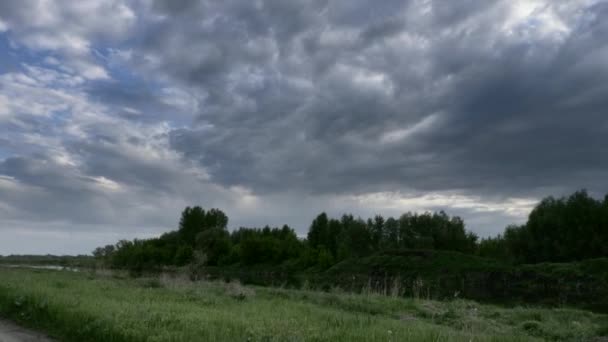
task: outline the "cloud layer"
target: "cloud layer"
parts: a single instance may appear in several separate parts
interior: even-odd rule
[[[180,210],[186,205],[221,206],[231,217],[230,226],[290,223],[302,233],[317,212],[396,215],[407,210],[444,210],[465,217],[469,227],[483,236],[501,231],[507,223],[521,221],[538,198],[550,194],[560,195],[582,187],[598,194],[608,191],[608,117],[604,113],[608,103],[608,3],[601,1],[463,1],[452,3],[424,0],[368,2],[288,1],[27,1],[0,3],[0,233],[0,254],[19,252],[87,252],[95,246],[121,237],[150,236],[175,227]],[[66,244],[66,236],[78,236],[82,244]],[[21,239],[26,235],[46,238]]]

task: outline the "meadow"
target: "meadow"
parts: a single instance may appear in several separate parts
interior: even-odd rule
[[[163,275],[156,277],[133,278],[114,272],[74,272],[0,267],[0,316],[12,319],[23,325],[41,330],[60,341],[540,341],[544,340],[565,341],[602,341],[608,334],[608,316],[583,310],[564,308],[513,307],[509,308],[483,304],[460,299],[441,301],[386,296],[372,293],[350,294],[335,290],[324,292],[265,287],[244,286],[237,282],[205,281],[193,282],[184,277]]]

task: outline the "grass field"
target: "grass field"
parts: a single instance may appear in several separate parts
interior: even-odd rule
[[[552,340],[577,341],[602,341],[601,336],[608,335],[608,316],[572,309],[504,308],[460,300],[442,302],[373,295],[356,295],[334,292],[330,293],[257,287],[245,287],[237,283],[205,282],[193,283],[184,279],[166,277],[133,279],[116,275],[40,270],[0,268],[0,315],[46,332],[61,341],[519,341]]]

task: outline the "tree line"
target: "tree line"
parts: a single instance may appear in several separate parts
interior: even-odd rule
[[[473,233],[465,230],[464,221],[458,217],[450,217],[444,212],[416,214],[406,213],[397,218],[384,219],[380,214],[366,220],[346,214],[339,218],[329,218],[326,213],[321,213],[313,220],[306,238],[299,238],[290,226],[249,228],[242,227],[231,232],[227,230],[228,218],[220,209],[207,210],[197,206],[185,208],[181,215],[178,230],[166,233],[157,238],[148,239],[122,240],[113,245],[96,248],[93,255],[110,267],[137,270],[153,270],[168,266],[183,266],[196,261],[210,266],[266,264],[276,265],[288,262],[303,268],[313,267],[326,268],[344,259],[367,256],[382,250],[406,248],[451,250],[474,254],[478,237]]]
[[[494,237],[479,240],[477,235],[465,229],[465,222],[459,216],[449,216],[445,212],[405,213],[397,218],[378,215],[366,220],[347,213],[339,218],[331,218],[325,213],[320,214],[312,221],[306,238],[299,238],[291,227],[285,225],[281,227],[244,228],[228,231],[228,216],[219,209],[206,210],[198,206],[185,208],[181,215],[178,230],[166,233],[157,238],[131,241],[122,240],[115,244],[95,249],[94,256],[108,266],[139,271],[160,269],[164,267],[182,266],[194,263],[212,266],[240,265],[244,266],[289,264],[301,269],[315,268],[324,270],[345,259],[365,257],[382,251],[404,249],[447,250],[493,258],[513,263],[563,262],[608,256],[608,195],[603,201],[592,198],[584,191],[579,191],[568,197],[556,199],[552,197],[545,198],[534,208],[525,224],[507,227],[503,234]]]

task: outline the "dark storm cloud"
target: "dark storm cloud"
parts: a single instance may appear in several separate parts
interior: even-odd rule
[[[601,60],[608,42],[600,37],[600,32],[606,32],[605,18],[608,14],[606,5],[597,5],[588,9],[568,37],[557,45],[541,41],[536,44],[506,44],[495,57],[480,56],[458,73],[451,96],[450,105],[442,125],[424,139],[429,144],[428,149],[449,157],[447,166],[460,174],[464,173],[469,175],[473,187],[477,185],[489,191],[508,191],[525,192],[537,187],[562,186],[570,190],[582,186],[605,192],[608,184],[601,175],[608,165],[608,159],[601,157],[608,152],[608,119],[603,109],[607,104],[608,87],[604,86],[608,75],[607,63]],[[442,52],[440,47],[437,56],[443,56],[450,50],[454,57],[454,50],[448,47]]]
[[[339,193],[406,188],[422,190],[458,190],[489,195],[524,195],[538,189],[558,185],[568,190],[583,186],[605,189],[607,184],[600,176],[606,165],[608,116],[603,115],[608,93],[605,57],[606,3],[583,8],[578,14],[548,3],[545,8],[568,26],[567,31],[543,33],[540,26],[549,24],[530,18],[507,29],[501,27],[509,21],[508,2],[471,1],[446,4],[432,3],[430,15],[408,13],[422,8],[401,1],[383,3],[373,8],[356,2],[319,6],[300,4],[292,27],[266,14],[267,7],[227,5],[215,7],[223,19],[210,25],[210,32],[223,32],[215,38],[200,31],[201,39],[187,44],[215,47],[213,58],[196,60],[192,65],[176,62],[181,58],[190,62],[190,50],[177,48],[166,54],[160,48],[164,43],[180,41],[178,37],[197,29],[185,22],[172,22],[160,40],[146,46],[167,62],[158,68],[178,79],[202,88],[209,109],[200,113],[200,119],[216,129],[183,129],[172,132],[172,144],[177,150],[209,167],[214,179],[228,185],[241,184],[263,192],[287,188],[316,193],[335,192]],[[252,58],[246,46],[260,38],[272,41],[264,58]],[[397,129],[394,141],[382,142],[382,135]],[[425,129],[406,131],[432,116]],[[239,30],[234,27],[251,28],[252,24],[271,29]],[[290,88],[290,81],[299,82],[301,89]],[[204,10],[191,15],[206,19]],[[279,36],[272,32],[290,32]],[[222,100],[212,94],[222,94]]]

